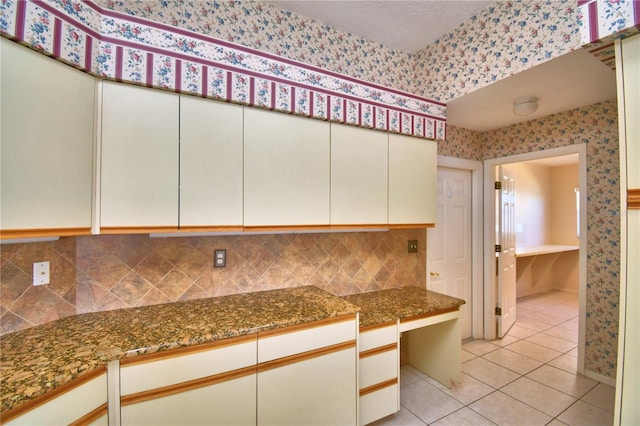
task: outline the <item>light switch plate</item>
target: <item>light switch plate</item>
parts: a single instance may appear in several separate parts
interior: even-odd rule
[[[37,286],[51,283],[50,282],[50,261],[45,261],[43,262],[35,262],[33,265],[33,285]]]

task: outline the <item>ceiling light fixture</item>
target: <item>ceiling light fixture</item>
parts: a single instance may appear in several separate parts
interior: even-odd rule
[[[513,103],[513,110],[514,114],[521,116],[525,116],[534,113],[538,108],[538,100],[536,97],[527,96],[516,99]]]

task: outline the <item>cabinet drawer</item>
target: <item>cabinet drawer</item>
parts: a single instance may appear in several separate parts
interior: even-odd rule
[[[58,389],[51,392],[54,396],[47,401],[24,413],[12,419],[3,415],[3,424],[14,425],[71,424],[82,419],[83,424],[95,422],[99,423],[100,419],[104,420],[107,416],[107,374],[103,368],[101,372],[90,373],[86,378],[81,377]]]
[[[360,357],[360,390],[398,377],[398,367],[399,363],[397,346],[393,348],[370,356]]]
[[[418,329],[440,323],[460,318],[460,312],[458,307],[454,307],[439,312],[435,314],[422,315],[413,317],[410,317],[400,321],[399,331],[402,332]]]
[[[370,393],[360,396],[360,424],[364,425],[399,411],[399,385],[396,383]]]
[[[120,378],[122,395],[132,394],[223,373],[256,365],[256,335],[239,337],[222,341],[212,347],[208,345],[204,349],[193,351],[172,351],[168,353],[161,353],[121,361]]]
[[[393,343],[397,343],[398,338],[397,321],[380,327],[379,326],[371,327],[367,329],[361,330],[360,335],[359,350],[362,352]]]
[[[306,324],[263,332],[258,334],[258,363],[261,363],[345,342],[351,341],[355,342],[357,330],[357,323],[355,314]]]
[[[236,425],[256,425],[256,410],[255,406],[256,392],[256,375],[249,375],[207,386],[193,389],[161,397],[141,400],[129,405],[123,405],[121,409],[121,422],[122,426],[133,425],[137,426],[178,425],[209,425],[213,426]]]

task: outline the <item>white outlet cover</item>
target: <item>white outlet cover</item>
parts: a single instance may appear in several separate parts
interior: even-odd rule
[[[35,262],[33,265],[33,285],[35,286],[42,285],[50,283],[50,264],[49,260],[44,262]]]

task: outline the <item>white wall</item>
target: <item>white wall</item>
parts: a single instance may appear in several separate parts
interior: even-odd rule
[[[550,197],[550,243],[564,245],[579,245],[579,240],[577,234],[577,212],[575,188],[579,186],[579,173],[577,164],[560,166],[549,168],[550,174],[550,189],[549,193]]]
[[[577,214],[575,189],[579,183],[578,164],[552,167],[528,162],[523,162],[508,165],[516,182],[516,240],[519,247],[551,244],[568,245],[578,245],[577,228]],[[523,297],[555,289],[578,293],[579,265],[578,251],[559,254],[551,254],[534,257],[517,258],[517,278],[516,297]]]
[[[550,244],[550,222],[551,218],[550,201],[550,169],[544,166],[523,162],[508,165],[515,179],[517,201],[516,208],[516,246],[530,246],[546,244]]]

